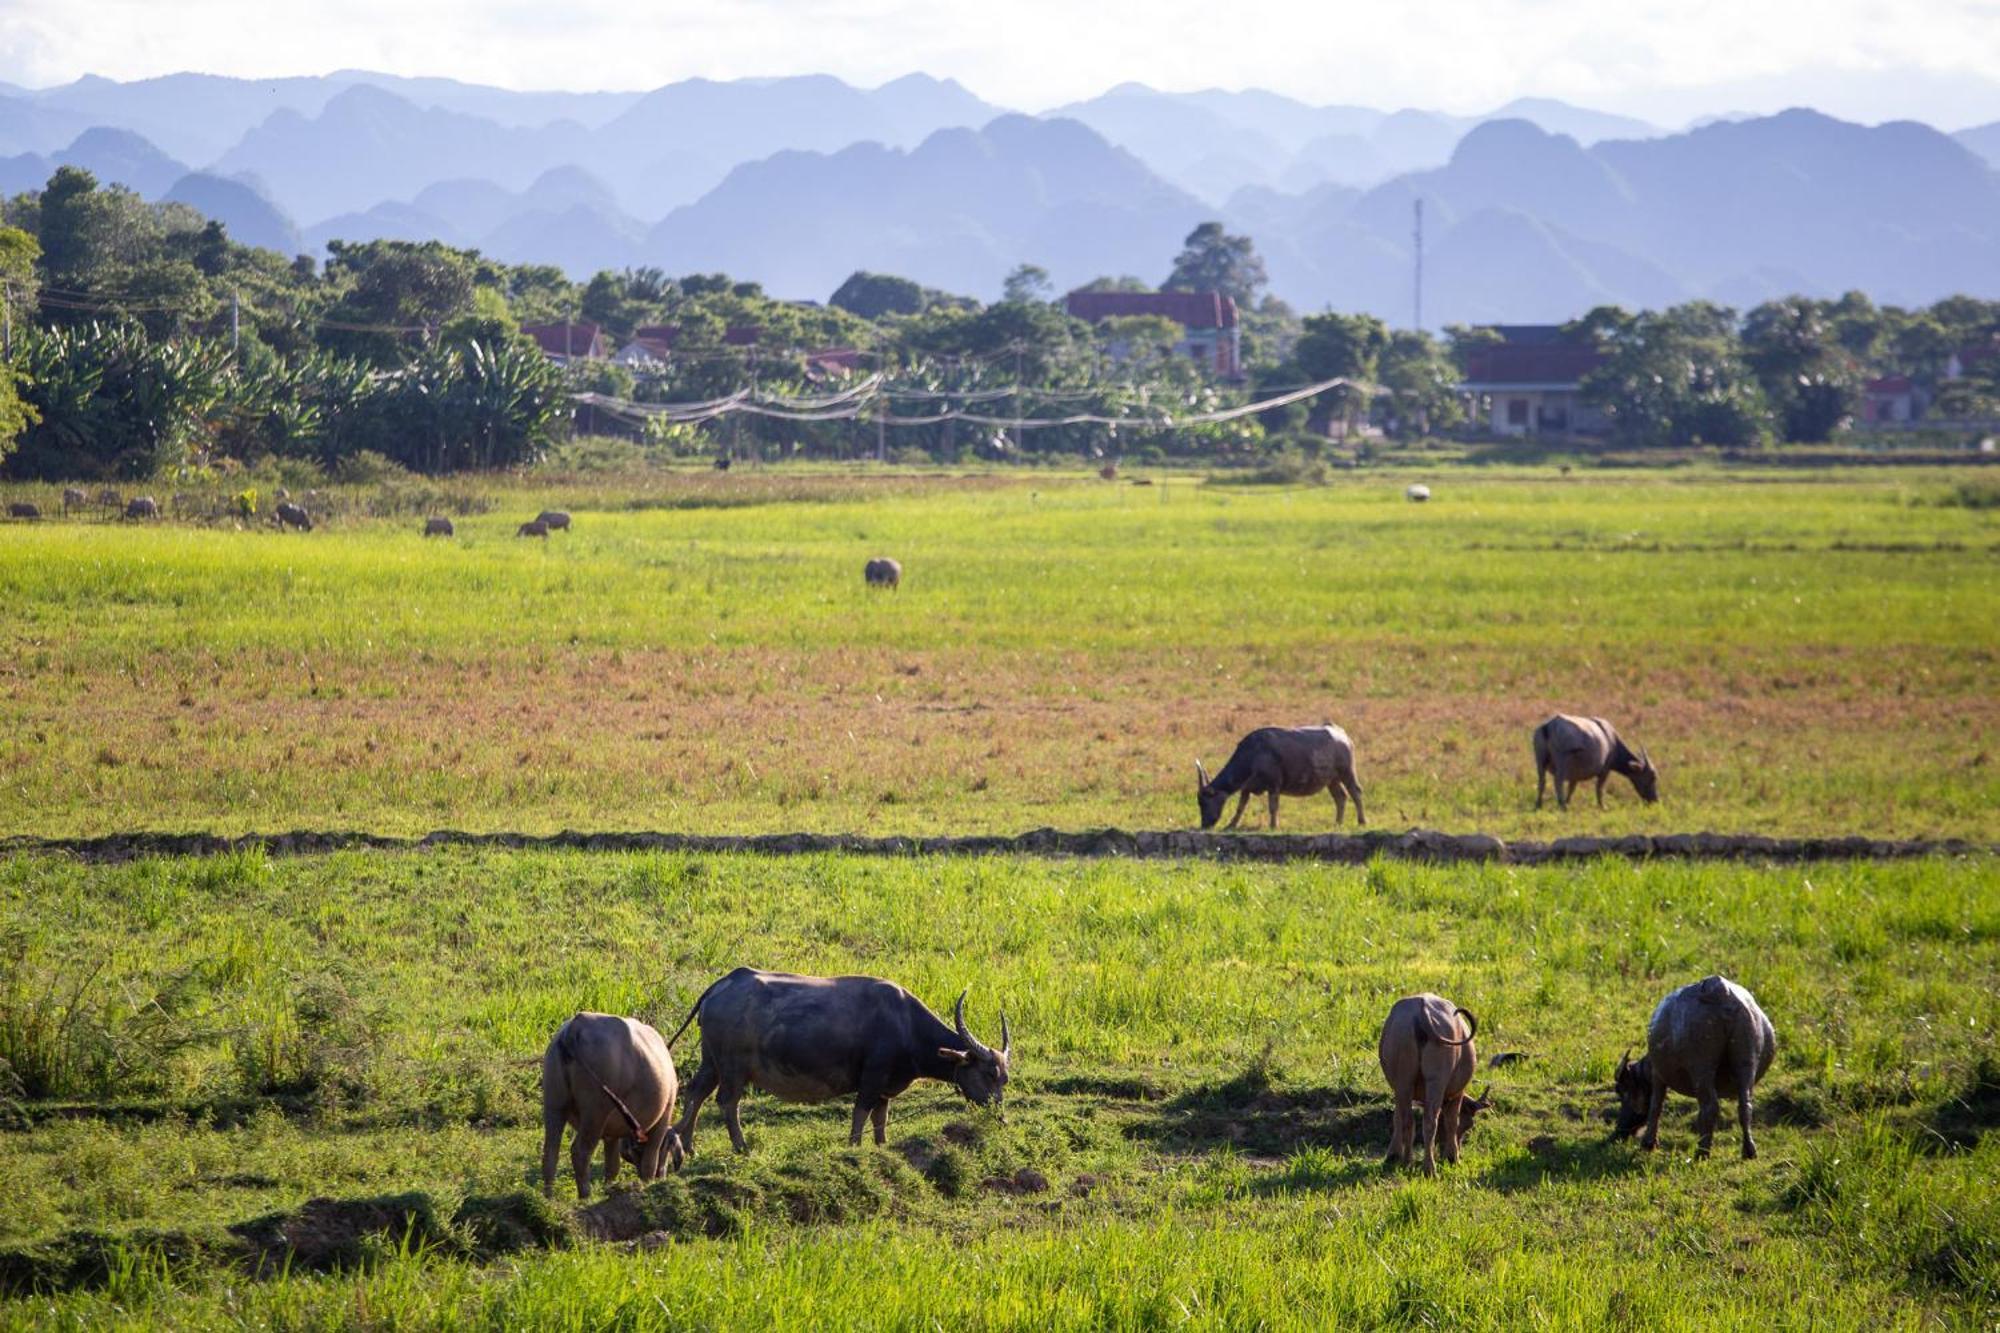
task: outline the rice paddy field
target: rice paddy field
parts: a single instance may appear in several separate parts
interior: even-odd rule
[[[2000,883],[1992,855],[1779,865],[1607,860],[1541,867],[473,850],[82,860],[20,844],[0,860],[0,1326],[376,1328],[1992,1328],[2000,1308]],[[347,494],[313,533],[76,519],[0,528],[0,837],[280,829],[953,833],[1192,824],[1192,760],[1217,767],[1249,726],[1336,720],[1354,734],[1372,826],[1522,836],[1697,831],[1994,839],[2000,529],[1976,479],[1952,471],[1559,473],[1448,468],[1283,491],[1160,477],[1150,487],[1070,477],[778,473],[483,483],[443,543]],[[540,1195],[539,1054],[576,1009],[631,1013],[671,1033],[708,981],[740,965],[891,976],[943,1014],[964,988],[973,1030],[993,1042],[1006,1009],[1016,1072],[998,1112],[921,1082],[891,1108],[888,1147],[847,1148],[848,1108],[745,1100],[749,1153],[734,1155],[711,1106],[687,1169],[654,1185]],[[1655,1154],[1610,1138],[1611,1072],[1663,993],[1715,971],[1751,987],[1778,1028],[1779,1056],[1758,1094],[1759,1159],[1695,1156],[1691,1102],[1672,1100]],[[1390,1109],[1374,1046],[1390,1003],[1426,989],[1475,1011],[1494,1106],[1438,1177],[1382,1169]],[[1615,782],[1605,806],[1535,811],[1528,729],[1554,708],[1607,715],[1661,765],[1660,805]],[[901,591],[866,593],[859,567],[875,553],[903,560]],[[513,538],[516,523],[551,504],[576,520],[546,542]],[[1281,831],[1327,830],[1330,801],[1286,801]]]

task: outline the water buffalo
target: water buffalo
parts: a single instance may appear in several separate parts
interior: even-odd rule
[[[517,537],[526,538],[531,537],[544,538],[548,537],[548,529],[546,525],[538,520],[532,520],[521,524],[517,530]]]
[[[89,498],[86,492],[79,488],[70,487],[64,489],[62,493],[62,507],[65,515],[89,503]]]
[[[870,587],[886,587],[892,590],[898,590],[902,571],[900,563],[895,559],[883,557],[869,559],[864,566],[864,581]]]
[[[160,510],[156,500],[149,495],[132,498],[125,506],[124,517],[131,520],[158,519]]]
[[[442,516],[432,516],[427,519],[423,531],[423,537],[441,536],[450,537],[455,535],[455,528],[450,519]]]
[[[1276,829],[1280,795],[1309,796],[1329,789],[1336,808],[1336,826],[1344,820],[1345,803],[1350,795],[1355,805],[1358,824],[1365,825],[1362,792],[1355,774],[1353,743],[1346,732],[1329,723],[1318,727],[1289,728],[1264,727],[1245,735],[1222,770],[1212,780],[1198,759],[1198,808],[1203,830],[1214,827],[1230,794],[1240,796],[1228,829],[1235,829],[1252,794],[1267,795],[1269,828]]]
[[[571,517],[569,513],[562,511],[545,510],[540,513],[534,521],[541,523],[548,531],[567,530],[571,527]]]
[[[1547,778],[1553,774],[1559,807],[1566,809],[1575,786],[1584,779],[1595,779],[1597,805],[1602,808],[1605,782],[1612,772],[1624,774],[1644,801],[1651,804],[1658,800],[1657,771],[1643,747],[1636,755],[1618,736],[1614,728],[1605,719],[1558,714],[1541,723],[1532,734],[1537,776],[1537,809],[1541,809]]]
[[[281,527],[292,527],[304,531],[310,531],[313,525],[307,510],[298,504],[287,502],[280,502],[274,510],[274,521]]]
[[[621,1155],[634,1162],[640,1179],[650,1181],[662,1173],[668,1157],[677,1170],[685,1156],[671,1122],[679,1086],[668,1045],[653,1027],[633,1019],[581,1011],[564,1023],[548,1046],[542,1061],[543,1140],[542,1169],[544,1193],[553,1196],[558,1153],[565,1124],[572,1127],[571,1162],[579,1199],[589,1198],[589,1163],[599,1141],[605,1144],[605,1181],[608,1186],[615,1177]]]
[[[8,507],[9,517],[26,520],[38,520],[41,516],[41,512],[38,506],[29,502],[11,502]]]
[[[1657,1005],[1647,1028],[1647,1053],[1635,1065],[1626,1051],[1613,1079],[1621,1103],[1614,1137],[1628,1137],[1643,1124],[1640,1146],[1650,1152],[1656,1145],[1660,1117],[1669,1090],[1695,1097],[1700,1105],[1696,1122],[1701,1155],[1709,1153],[1720,1112],[1718,1094],[1736,1097],[1743,1158],[1758,1155],[1752,1132],[1752,1090],[1772,1065],[1777,1041],[1772,1024],[1747,989],[1717,974],[1671,992]]]
[[[1485,1097],[1467,1098],[1464,1094],[1477,1066],[1474,1039],[1478,1025],[1473,1013],[1429,993],[1404,997],[1393,1005],[1381,1031],[1378,1052],[1380,1066],[1390,1086],[1394,1105],[1392,1137],[1385,1165],[1410,1162],[1413,1150],[1414,1102],[1423,1103],[1421,1130],[1425,1173],[1435,1175],[1434,1149],[1440,1148],[1446,1163],[1457,1162],[1460,1144],[1479,1113],[1491,1105]]]
[[[713,465],[716,470],[725,472],[731,469],[732,460],[729,455],[720,455],[714,461]]]
[[[876,1144],[885,1144],[888,1103],[920,1077],[950,1082],[975,1105],[998,1105],[1009,1076],[1011,1036],[1003,1010],[1001,1017],[1002,1046],[997,1052],[977,1040],[966,1027],[963,992],[955,1008],[955,1028],[942,1023],[926,1006],[895,983],[867,976],[808,977],[739,967],[713,984],[695,1004],[673,1041],[699,1018],[703,1062],[690,1083],[678,1131],[683,1148],[692,1152],[696,1122],[705,1099],[715,1092],[735,1150],[745,1151],[738,1106],[746,1088],[756,1087],[784,1101],[814,1103],[840,1097],[855,1097],[849,1145],[860,1145],[864,1123],[872,1117]]]

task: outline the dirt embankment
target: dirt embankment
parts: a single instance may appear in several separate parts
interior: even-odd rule
[[[706,854],[1015,855],[1363,864],[1378,857],[1430,863],[1493,862],[1530,866],[1606,857],[1716,861],[1795,862],[1836,859],[1883,860],[1993,854],[2000,847],[1962,839],[1879,840],[1860,837],[1770,837],[1758,835],[1694,833],[1505,841],[1486,834],[1455,834],[1425,829],[1302,836],[1104,829],[1069,831],[1043,828],[1016,835],[918,837],[782,833],[737,836],[640,832],[477,833],[443,830],[414,838],[345,831],[305,831],[237,836],[140,832],[85,838],[0,838],[0,854],[62,854],[91,862],[115,862],[155,856],[200,856],[257,850],[276,857],[353,850],[412,851],[443,847],[611,852],[660,851]]]

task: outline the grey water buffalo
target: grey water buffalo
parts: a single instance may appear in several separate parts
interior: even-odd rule
[[[864,580],[869,587],[886,587],[892,590],[899,589],[902,567],[897,560],[885,557],[877,557],[867,561],[864,567]]]
[[[545,510],[540,513],[534,521],[541,523],[548,531],[567,530],[571,527],[571,517],[569,513],[563,511]]]
[[[423,531],[425,537],[439,536],[450,537],[455,535],[455,527],[449,518],[441,516],[432,516],[427,519]]]
[[[11,518],[33,521],[41,518],[41,512],[38,506],[29,502],[11,502],[8,507],[8,513]]]
[[[1662,1110],[1669,1090],[1694,1097],[1699,1105],[1696,1124],[1701,1155],[1709,1153],[1720,1112],[1719,1096],[1736,1098],[1743,1158],[1758,1155],[1752,1132],[1752,1091],[1775,1059],[1775,1029],[1749,991],[1717,974],[1670,992],[1657,1006],[1648,1025],[1646,1055],[1633,1064],[1628,1050],[1621,1059],[1613,1083],[1621,1103],[1614,1137],[1625,1138],[1644,1125],[1640,1146],[1649,1151],[1656,1146]]]
[[[67,514],[89,503],[89,498],[86,492],[79,488],[70,487],[64,489],[62,493],[62,504],[63,512]]]
[[[548,529],[546,525],[538,520],[531,520],[521,524],[517,530],[517,537],[522,538],[532,537],[545,539],[548,535]]]
[[[565,1022],[546,1050],[542,1064],[543,1141],[542,1174],[544,1193],[553,1196],[558,1154],[565,1125],[572,1128],[571,1165],[580,1200],[590,1197],[589,1164],[599,1142],[605,1145],[605,1181],[608,1186],[616,1176],[620,1157],[634,1161],[639,1178],[650,1181],[662,1173],[669,1158],[677,1170],[685,1157],[671,1121],[679,1088],[669,1046],[654,1028],[634,1019],[581,1011]]]
[[[1645,803],[1658,801],[1658,773],[1644,748],[1635,753],[1621,740],[1612,725],[1601,718],[1558,714],[1541,723],[1532,734],[1537,776],[1537,810],[1542,807],[1547,778],[1553,775],[1559,807],[1566,809],[1575,787],[1583,780],[1594,779],[1598,806],[1602,808],[1605,782],[1612,772],[1626,776]]]
[[[124,518],[132,520],[158,519],[160,511],[157,501],[151,495],[132,498],[125,506]]]
[[[1422,1103],[1421,1137],[1425,1173],[1435,1175],[1435,1154],[1440,1151],[1446,1163],[1457,1163],[1461,1142],[1479,1114],[1492,1104],[1485,1097],[1469,1098],[1464,1095],[1477,1066],[1474,1042],[1478,1023],[1473,1014],[1431,993],[1400,998],[1392,1007],[1381,1032],[1378,1053],[1381,1069],[1391,1088],[1394,1108],[1391,1144],[1384,1164],[1410,1163],[1416,1126],[1412,1103]]]
[[[313,526],[309,513],[303,506],[289,502],[280,502],[274,510],[274,520],[280,528],[289,527],[296,528],[302,531],[310,531]]]
[[[1250,795],[1265,795],[1268,800],[1268,827],[1276,829],[1280,795],[1305,797],[1329,790],[1335,803],[1337,825],[1343,822],[1347,798],[1352,796],[1358,824],[1365,825],[1362,790],[1355,775],[1354,745],[1342,727],[1329,724],[1298,728],[1260,728],[1243,737],[1225,766],[1211,779],[1200,761],[1196,760],[1198,809],[1203,830],[1214,827],[1230,794],[1239,796],[1236,809],[1227,829],[1237,828]]]
[[[704,1101],[715,1093],[735,1150],[745,1151],[739,1103],[746,1089],[756,1087],[786,1102],[812,1103],[853,1096],[850,1146],[860,1145],[864,1123],[872,1118],[876,1144],[885,1144],[888,1103],[921,1077],[951,1083],[976,1106],[998,1105],[1010,1074],[1011,1036],[1003,1010],[1000,1048],[996,1051],[972,1036],[964,1020],[965,993],[958,998],[954,1026],[947,1026],[922,1003],[893,982],[865,976],[813,977],[738,968],[717,981],[698,999],[673,1040],[699,1019],[703,1064],[690,1081],[678,1130],[682,1147],[692,1153],[696,1123]]]

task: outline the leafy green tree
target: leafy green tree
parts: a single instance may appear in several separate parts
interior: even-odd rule
[[[1785,440],[1797,442],[1824,442],[1855,409],[1861,380],[1854,353],[1839,340],[1839,307],[1829,308],[1808,298],[1794,297],[1762,304],[1747,314],[1740,333],[1743,356],[1778,417]],[[1845,301],[1848,321],[1855,318],[1851,301]],[[1877,334],[1870,332],[1864,345],[1872,345]]]
[[[181,465],[204,449],[228,402],[231,382],[227,347],[197,339],[154,340],[134,323],[35,329],[21,339],[15,365],[26,375],[22,395],[38,419],[21,435],[19,448],[5,461],[8,475],[35,479],[94,478],[144,479]]]
[[[922,312],[928,304],[925,289],[915,282],[906,278],[857,270],[844,280],[831,296],[829,304],[868,320],[876,320],[888,315],[914,315]]]
[[[1092,293],[1111,292],[1134,293],[1148,293],[1155,290],[1149,283],[1135,276],[1125,275],[1117,277],[1104,276],[1096,277],[1075,290]]]
[[[1733,312],[1706,302],[1696,302],[1663,311],[1640,314],[1606,336],[1607,361],[1583,381],[1583,397],[1606,411],[1618,436],[1639,444],[1744,446],[1760,441],[1770,429],[1772,414],[1756,378],[1743,359],[1735,333]]]
[[[362,243],[330,242],[326,278],[343,292],[326,314],[320,341],[329,349],[384,365],[394,364],[406,345],[433,340],[452,319],[474,313],[474,292],[477,275],[476,256],[439,243],[380,240]]]
[[[1314,382],[1341,377],[1352,382],[1333,391],[1332,398],[1351,429],[1366,408],[1378,376],[1379,358],[1390,347],[1390,334],[1384,321],[1367,314],[1344,315],[1330,312],[1305,317],[1293,358],[1304,378]]]
[[[1250,305],[1267,282],[1266,271],[1250,237],[1227,234],[1219,221],[1202,223],[1189,234],[1162,289],[1172,291],[1216,291],[1233,298],[1240,307]]]
[[[1400,433],[1420,436],[1455,425],[1462,418],[1462,406],[1455,388],[1459,376],[1445,347],[1422,331],[1404,330],[1395,332],[1378,356],[1378,378],[1383,387],[1388,389]]]
[[[1034,264],[1024,263],[1015,267],[1004,280],[1002,301],[1012,303],[1045,303],[1053,299],[1053,288],[1050,275],[1046,269]]]

